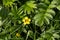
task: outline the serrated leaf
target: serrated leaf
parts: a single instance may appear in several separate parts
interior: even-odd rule
[[[60,5],[56,7],[58,8],[56,9],[60,10]]]
[[[55,8],[57,6],[53,4],[48,7],[50,8]]]
[[[37,14],[36,16],[35,14],[34,21],[35,19],[35,24],[41,26],[44,24],[44,14]]]
[[[49,19],[46,17],[44,17],[48,25],[49,23],[50,25]]]
[[[53,34],[54,38],[60,38],[60,36],[56,33]]]
[[[51,14],[47,13],[44,15],[48,18],[53,18],[53,16]]]
[[[37,8],[35,2],[36,1],[27,1],[24,5],[23,4],[21,8],[20,6],[20,11],[18,12],[23,11],[24,13],[31,14],[29,13],[33,12],[35,11],[33,9]],[[22,10],[21,11],[21,9],[22,9]]]
[[[0,25],[1,27],[3,23],[0,19]]]
[[[45,3],[49,4],[51,2],[48,0],[44,0],[45,2]]]
[[[55,15],[55,14],[54,10],[50,9],[49,10],[48,8],[47,13],[49,13],[53,15]]]

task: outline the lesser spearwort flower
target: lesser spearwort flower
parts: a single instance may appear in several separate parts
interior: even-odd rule
[[[15,34],[17,35],[15,36],[20,37],[20,34],[18,33]]]
[[[24,25],[29,24],[30,24],[31,19],[27,17],[24,17],[26,18],[22,18],[24,19],[22,20]]]

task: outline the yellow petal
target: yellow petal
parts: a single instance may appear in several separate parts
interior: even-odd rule
[[[19,37],[21,35],[18,33],[16,33],[16,36]]]
[[[28,19],[28,17],[25,17],[25,19]]]
[[[30,24],[30,22],[25,23],[28,24]]]
[[[31,21],[31,19],[28,20]]]

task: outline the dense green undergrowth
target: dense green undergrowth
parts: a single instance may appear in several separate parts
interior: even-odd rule
[[[60,40],[60,0],[0,0],[0,40]]]

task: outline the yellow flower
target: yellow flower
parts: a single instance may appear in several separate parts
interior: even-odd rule
[[[25,22],[22,24],[27,25],[25,24],[30,24],[31,19],[30,19],[27,17],[26,17],[21,21]]]
[[[21,35],[18,33],[16,33],[16,36],[19,37]]]

